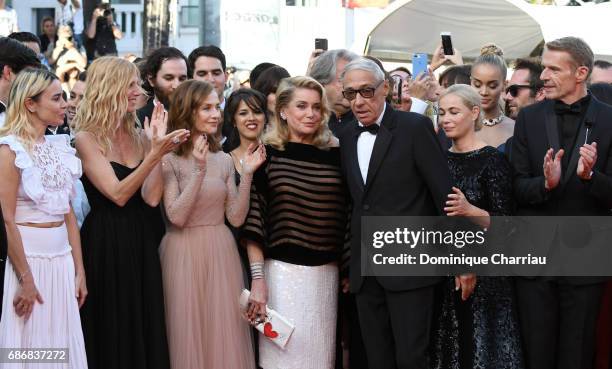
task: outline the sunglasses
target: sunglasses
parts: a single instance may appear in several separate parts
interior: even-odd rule
[[[342,95],[348,100],[351,101],[355,99],[358,92],[362,97],[368,99],[373,97],[377,88],[385,81],[381,80],[375,87],[368,87],[357,90],[351,89],[349,89],[342,91]]]
[[[521,88],[522,89],[526,88],[529,89],[533,89],[534,87],[530,85],[512,85],[508,87],[507,87],[506,91],[505,91],[507,95],[508,93],[513,97],[517,97],[518,94]]]

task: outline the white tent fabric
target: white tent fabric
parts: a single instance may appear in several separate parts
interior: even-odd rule
[[[590,44],[598,58],[612,60],[612,3],[607,3],[578,7],[563,7],[536,5],[529,4],[522,0],[396,0],[388,8],[380,23],[376,25],[370,33],[366,45],[365,54],[389,61],[409,61],[415,52],[432,53],[440,42],[439,32],[451,31],[453,44],[466,58],[474,58],[479,55],[481,46],[491,41],[503,48],[505,58],[510,59],[528,56],[544,40],[548,41],[559,37],[572,35],[582,38]]]

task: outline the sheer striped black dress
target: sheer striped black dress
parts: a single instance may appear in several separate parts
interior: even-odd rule
[[[258,169],[253,180],[250,209],[242,234],[243,239],[256,242],[263,247],[265,258],[265,277],[268,288],[268,305],[292,322],[296,328],[285,349],[281,349],[265,337],[259,337],[259,365],[264,369],[282,367],[298,369],[330,369],[334,367],[338,284],[338,263],[343,246],[346,232],[348,205],[347,195],[341,173],[339,148],[320,149],[311,145],[290,142],[281,150],[267,145],[267,162]]]

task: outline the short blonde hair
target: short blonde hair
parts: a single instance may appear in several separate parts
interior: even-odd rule
[[[296,77],[286,78],[282,80],[276,92],[275,121],[272,127],[263,137],[263,141],[279,150],[283,150],[289,139],[289,131],[287,121],[281,118],[280,113],[283,108],[287,107],[292,100],[297,89],[308,89],[316,91],[321,98],[321,123],[316,133],[313,141],[313,145],[321,149],[325,149],[329,148],[333,139],[333,134],[329,129],[327,124],[330,114],[329,106],[326,98],[325,90],[322,85],[311,77],[298,76]]]
[[[74,122],[77,131],[83,131],[91,133],[106,153],[111,149],[114,132],[119,128],[116,124],[116,118],[121,119],[120,125],[124,127],[133,139],[135,144],[140,145],[139,133],[136,124],[138,120],[135,112],[128,113],[128,99],[127,92],[133,76],[140,76],[138,68],[132,63],[119,57],[107,56],[95,60],[88,69],[86,88],[83,99],[77,111]]]
[[[34,145],[37,137],[37,133],[35,128],[32,124],[32,113],[26,108],[25,103],[27,99],[37,100],[40,96],[54,81],[58,79],[54,74],[45,69],[26,68],[18,74],[10,89],[8,100],[8,106],[5,125],[0,130],[0,136],[4,136],[12,134],[19,138],[29,151]]]
[[[481,103],[481,99],[479,95],[470,85],[460,84],[456,84],[451,86],[440,96],[440,100],[444,97],[449,95],[453,95],[459,97],[462,102],[467,108],[471,110],[475,107],[478,107],[480,112],[475,122],[475,131],[481,130],[482,126],[483,112]]]

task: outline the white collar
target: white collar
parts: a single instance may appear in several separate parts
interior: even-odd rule
[[[386,102],[385,104],[382,111],[377,120],[375,123],[380,126],[385,112],[386,110]],[[365,125],[358,121],[358,125],[360,126],[364,126]]]

